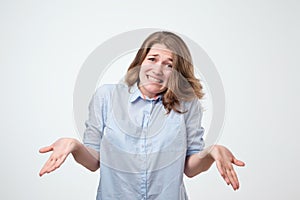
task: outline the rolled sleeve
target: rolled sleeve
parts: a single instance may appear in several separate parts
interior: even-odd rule
[[[187,149],[186,156],[190,156],[191,155],[199,152],[203,150],[205,145],[203,137],[204,133],[204,129],[201,125],[202,115],[203,112],[201,104],[199,100],[197,99],[196,99],[188,103],[187,113],[185,113],[185,119],[187,135]]]
[[[106,92],[105,88],[106,87],[102,86],[101,87],[97,89],[91,100],[89,104],[89,113],[88,120],[86,120],[85,125],[86,128],[84,132],[83,141],[84,145],[93,149],[97,151],[98,152],[100,152],[100,149],[101,141],[105,125],[106,115],[106,102],[105,98],[107,94],[105,94]]]

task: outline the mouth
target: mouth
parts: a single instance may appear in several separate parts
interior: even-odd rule
[[[146,75],[147,79],[151,81],[152,82],[159,83],[163,83],[163,80],[159,79],[156,78],[149,75]]]

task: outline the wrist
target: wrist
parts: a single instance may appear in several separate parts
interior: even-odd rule
[[[75,152],[79,150],[80,148],[80,142],[77,140],[73,138],[71,138],[70,141],[71,152]]]
[[[211,159],[216,160],[217,156],[219,153],[220,145],[213,145],[212,147],[211,145],[211,151],[210,149],[209,154],[211,158]]]
[[[198,153],[198,158],[202,159],[206,158],[204,159],[209,159],[214,160],[212,153],[214,146],[210,146],[206,148]]]

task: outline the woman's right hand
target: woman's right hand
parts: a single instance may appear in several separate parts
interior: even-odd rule
[[[40,153],[46,153],[52,151],[52,153],[47,161],[44,165],[39,174],[41,176],[45,174],[45,173],[49,173],[59,168],[66,159],[68,155],[74,151],[75,151],[77,142],[76,139],[70,138],[61,138],[52,144],[52,145],[44,147],[39,150]]]

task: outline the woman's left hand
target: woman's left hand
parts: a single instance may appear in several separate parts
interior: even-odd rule
[[[245,166],[245,163],[235,158],[233,154],[226,147],[219,145],[215,145],[211,151],[210,154],[211,156],[215,161],[219,172],[228,185],[231,185],[234,190],[237,190],[239,187],[239,183],[237,175],[233,167],[233,164],[239,166]]]

